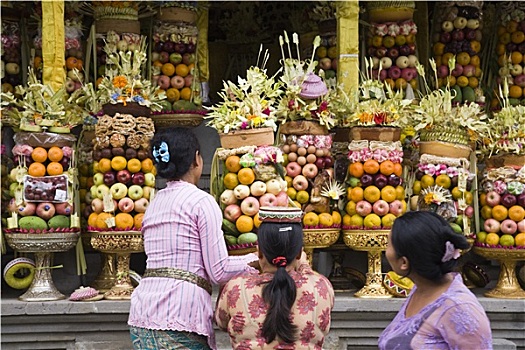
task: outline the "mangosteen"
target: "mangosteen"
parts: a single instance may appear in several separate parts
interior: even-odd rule
[[[123,156],[125,155],[125,151],[124,148],[120,147],[115,147],[111,149],[113,156]]]
[[[415,176],[417,180],[421,180],[421,179],[425,174],[424,172],[418,169],[415,174]]]
[[[159,41],[155,43],[154,51],[155,49],[155,51],[161,53],[159,52],[164,51],[164,42],[160,41]]]
[[[167,51],[165,52],[171,53],[175,52],[175,43],[171,41],[167,41],[165,42],[164,43],[162,52],[163,51]],[[158,52],[160,52],[159,50]]]

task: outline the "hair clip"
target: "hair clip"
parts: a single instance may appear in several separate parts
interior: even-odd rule
[[[288,227],[283,227],[279,228],[279,232],[291,231],[292,229],[292,227],[290,226],[286,226]]]
[[[454,245],[449,241],[446,242],[445,252],[441,260],[443,262],[447,262],[453,259],[458,259],[461,255],[460,249],[456,249]]]
[[[287,263],[287,259],[286,258],[282,256],[279,256],[273,259],[272,260],[272,264],[278,267],[286,267]]]
[[[160,162],[168,163],[170,159],[170,156],[167,143],[163,141],[158,148],[154,146],[153,147],[152,154],[158,164]]]

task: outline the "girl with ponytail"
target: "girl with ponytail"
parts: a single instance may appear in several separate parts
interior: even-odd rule
[[[330,327],[330,315],[334,300],[333,288],[328,280],[311,269],[302,250],[303,246],[303,235],[301,221],[302,211],[276,207],[268,208],[262,207],[259,214],[262,223],[258,230],[258,251],[261,274],[248,274],[234,278],[225,285],[219,297],[215,314],[215,319],[219,328],[229,332],[233,348],[253,349],[300,348],[321,349],[326,335]]]

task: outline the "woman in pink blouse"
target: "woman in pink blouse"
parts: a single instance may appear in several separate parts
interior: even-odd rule
[[[301,212],[296,217],[295,222],[286,222],[288,219],[269,222],[265,220],[264,208],[259,213],[262,223],[258,231],[258,253],[262,274],[249,274],[237,277],[228,282],[223,289],[218,300],[215,317],[218,326],[229,333],[233,349],[322,349],[324,339],[329,330],[334,299],[334,293],[331,284],[324,276],[312,271],[302,254],[303,234],[300,222]],[[279,208],[271,208],[276,213]]]
[[[166,188],[159,191],[151,202],[144,216],[142,229],[145,252],[147,256],[147,268],[139,285],[132,295],[130,312],[128,322],[134,349],[216,349],[212,322],[213,308],[211,297],[211,283],[216,284],[223,283],[243,272],[257,271],[247,265],[258,258],[255,254],[236,257],[229,257],[221,229],[222,213],[213,197],[196,186],[202,173],[203,163],[198,141],[191,131],[184,128],[170,128],[157,133],[152,140],[152,152],[159,176],[168,179]]]
[[[463,235],[455,233],[447,222],[440,216],[432,212],[419,211],[407,213],[395,220],[389,238],[386,256],[393,270],[398,274],[412,279],[415,285],[411,293],[390,325],[384,330],[379,339],[379,348],[385,350],[404,349],[475,349],[479,350],[492,349],[492,338],[490,324],[484,310],[475,296],[464,284],[460,274],[453,272],[460,254],[460,249],[467,249],[469,245]]]

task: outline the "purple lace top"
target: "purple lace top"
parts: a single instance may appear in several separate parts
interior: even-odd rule
[[[384,350],[428,349],[475,349],[479,350],[492,349],[492,339],[490,323],[483,308],[475,296],[463,283],[461,275],[456,274],[448,290],[432,303],[426,306],[415,315],[409,317],[405,317],[406,308],[417,286],[412,291],[411,295],[407,299],[394,319],[379,337],[379,349]]]

